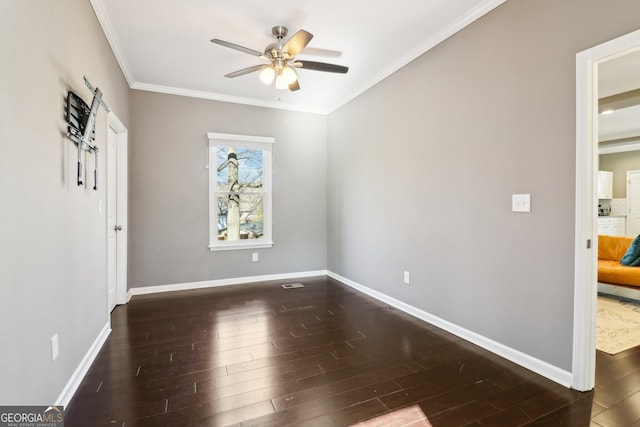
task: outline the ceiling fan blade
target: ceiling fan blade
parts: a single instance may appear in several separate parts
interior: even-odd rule
[[[289,85],[289,90],[293,92],[299,90],[300,88],[300,86],[298,80],[296,80],[296,81],[290,84]]]
[[[270,65],[265,64],[263,65],[258,65],[239,70],[225,75],[225,77],[229,78],[233,78],[262,70],[262,69],[267,67]]]
[[[348,73],[348,67],[339,65],[320,62],[302,60],[296,60],[294,64],[297,67],[304,69],[319,71],[337,73]]]
[[[285,44],[282,49],[283,52],[287,52],[291,58],[295,57],[296,55],[304,49],[313,37],[312,34],[304,30],[300,30],[290,38]]]
[[[255,50],[238,45],[233,43],[218,39],[211,39],[212,43],[220,45],[226,47],[255,56],[261,57],[264,53]]]

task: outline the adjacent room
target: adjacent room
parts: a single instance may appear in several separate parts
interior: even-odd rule
[[[629,53],[601,64],[598,68],[598,174],[597,178],[598,216],[597,224],[599,237],[598,252],[597,344],[599,371],[603,370],[614,360],[625,360],[634,353],[634,349],[640,344],[640,277],[634,279],[640,271],[636,270],[635,238],[640,234],[636,207],[640,202],[640,187],[635,177],[640,173],[640,158],[637,144],[640,139],[639,90],[640,57],[639,53]]]
[[[640,420],[636,409],[640,390],[629,386],[640,370],[640,347],[596,352],[596,301],[598,292],[633,302],[628,286],[597,279],[599,220],[625,217],[624,236],[633,240],[631,200],[624,184],[627,171],[640,170],[633,147],[638,135],[613,135],[603,145],[619,153],[596,156],[598,137],[586,138],[580,126],[598,127],[583,98],[598,97],[588,80],[619,52],[640,51],[637,1],[629,0],[466,0],[383,4],[256,2],[230,5],[218,0],[175,3],[115,0],[5,1],[0,4],[0,53],[2,57],[0,120],[0,298],[3,380],[0,386],[0,405],[64,406],[70,424],[109,425],[382,425],[413,422],[417,425],[632,425]],[[601,198],[595,187],[599,170],[611,172],[611,192]],[[581,75],[585,54],[598,59]],[[640,88],[612,88],[608,98]],[[604,236],[620,224],[609,221]]]

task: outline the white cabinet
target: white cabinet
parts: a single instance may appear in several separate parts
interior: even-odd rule
[[[598,199],[613,199],[613,172],[607,171],[598,171]]]
[[[626,222],[624,217],[598,217],[598,234],[608,235],[615,236],[625,236],[625,222]]]

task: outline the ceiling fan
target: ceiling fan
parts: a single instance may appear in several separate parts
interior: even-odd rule
[[[267,85],[275,84],[276,89],[288,89],[292,91],[300,90],[296,69],[304,69],[336,73],[347,73],[348,67],[320,62],[294,59],[298,54],[305,48],[312,38],[313,34],[301,29],[285,42],[282,41],[288,34],[287,28],[283,26],[276,26],[271,29],[276,41],[270,44],[261,52],[219,39],[211,39],[213,43],[268,60],[268,64],[257,65],[236,71],[224,76],[228,78],[233,78],[254,72],[260,71],[259,77]]]

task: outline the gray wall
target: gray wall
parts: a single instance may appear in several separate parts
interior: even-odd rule
[[[74,147],[63,135],[63,98],[70,87],[89,101],[82,74],[100,87],[108,104],[129,129],[130,150],[129,287],[144,286],[314,270],[325,268],[564,369],[570,370],[572,340],[575,142],[575,53],[637,28],[637,2],[630,0],[511,0],[327,117],[133,91],[131,95],[87,0],[45,2],[10,0],[0,2],[0,55],[2,62],[0,125],[0,333],[5,349],[1,356],[0,404],[52,404],[109,317],[106,312],[105,217],[97,209],[106,192],[76,187]],[[250,251],[212,252],[207,251],[207,174],[204,165],[208,131],[275,136],[274,248],[259,251],[261,262],[251,264]],[[534,210],[529,214],[510,213],[511,193],[531,192]],[[106,114],[101,109],[97,126],[97,145],[104,150]],[[56,333],[60,336],[60,358],[51,363],[49,338]],[[412,273],[412,285],[402,285],[403,269]]]
[[[613,171],[613,198],[626,198],[626,172],[630,170],[640,170],[640,151],[627,152],[599,155],[599,170]]]
[[[637,29],[638,3],[632,0],[510,0],[329,116],[328,237],[328,269],[334,272],[508,346],[571,372],[573,325],[575,153],[575,53]],[[511,213],[511,194],[531,193],[532,213]],[[402,284],[403,270],[411,272],[412,285]]]
[[[0,118],[0,336],[3,350],[0,354],[0,404],[52,404],[108,320],[105,272],[106,234],[105,215],[97,213],[99,200],[105,200],[104,185],[98,192],[76,186],[76,152],[74,144],[61,135],[67,129],[63,117],[63,102],[68,90],[72,89],[90,103],[92,98],[83,81],[84,74],[103,91],[105,100],[123,123],[129,123],[128,87],[106,41],[89,2],[83,0],[33,1],[8,0],[0,2]],[[102,108],[98,115],[96,143],[104,154],[107,114]],[[56,332],[59,336],[60,354],[56,362],[51,362],[50,339]]]
[[[130,218],[129,287],[186,283],[207,280],[322,270],[326,268],[326,143],[327,116],[291,112],[133,90],[131,98],[132,119],[130,157]],[[268,249],[209,252],[208,247],[208,171],[205,167],[206,162],[207,132],[214,132],[275,137],[273,152],[274,169],[273,230],[274,246]],[[260,260],[256,263],[251,261],[251,252],[259,252]]]

